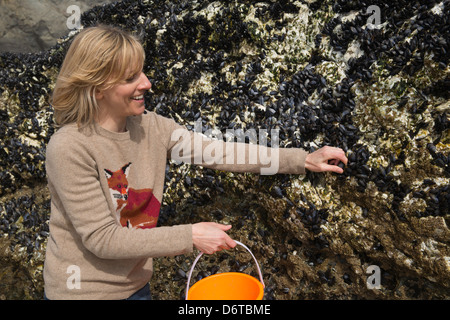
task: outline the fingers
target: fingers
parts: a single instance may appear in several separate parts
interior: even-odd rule
[[[340,151],[337,155],[337,159],[344,163],[346,166],[348,162],[348,158],[346,156],[344,151],[342,149],[341,152]]]
[[[226,225],[213,222],[202,222],[193,225],[193,243],[195,247],[204,253],[209,254],[225,249],[230,249],[235,247],[236,245],[235,241],[224,232],[227,231],[231,228],[231,225]]]
[[[347,165],[348,161],[348,159],[345,154],[345,153],[342,149],[338,148],[333,148],[330,152],[329,157],[332,159],[328,162],[331,164],[326,166],[326,171],[334,172],[340,174],[342,174],[344,171],[342,167],[338,166],[340,162],[341,162],[346,165]]]
[[[226,243],[228,247],[227,249],[230,249],[236,247],[237,244],[236,243],[232,238],[227,235]]]
[[[222,231],[226,231],[230,229],[231,229],[232,226],[230,225],[226,225],[213,222],[209,222],[207,223],[213,226],[222,230]]]
[[[225,248],[227,249],[234,248],[236,245],[235,241],[225,233],[224,235],[225,239],[224,239],[226,246]],[[220,229],[223,231],[228,231],[233,226],[229,225],[226,225],[213,222],[208,222],[210,225]]]
[[[323,167],[323,171],[332,172],[339,173],[337,174],[341,174],[345,171],[342,168],[336,165],[324,165]]]
[[[224,232],[223,235],[224,238],[222,240],[225,242],[219,247],[222,249],[228,250],[233,248],[237,245],[235,241],[227,234]],[[214,222],[215,227],[216,227],[222,230],[222,231],[226,231],[230,229],[231,229],[232,226],[230,225],[226,225],[215,223]]]
[[[337,159],[333,159],[329,161],[329,164],[332,165],[338,165],[340,162],[341,161]]]
[[[344,151],[342,149],[333,147],[326,146],[322,148],[323,150],[324,155],[327,160],[337,160],[342,162],[345,164],[349,163],[348,162],[348,160],[346,156]],[[338,164],[337,162],[336,165]]]
[[[335,147],[326,146],[308,155],[306,159],[305,168],[311,171],[318,172],[325,172],[327,171],[339,173],[343,173],[343,169],[339,166],[338,166],[341,161],[345,165],[349,162],[343,150]]]

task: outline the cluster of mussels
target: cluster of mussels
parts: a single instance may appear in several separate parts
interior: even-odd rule
[[[113,4],[94,7],[81,16],[83,28],[99,24],[111,24],[132,31],[141,37],[146,54],[145,72],[152,83],[152,91],[145,95],[147,108],[193,129],[195,121],[201,120],[203,132],[213,128],[220,130],[279,130],[278,142],[282,148],[301,147],[311,152],[325,145],[340,147],[347,153],[349,161],[342,175],[309,173],[304,177],[286,175],[266,176],[220,172],[170,162],[168,166],[160,225],[212,220],[232,224],[235,239],[244,239],[260,261],[267,281],[266,299],[341,298],[448,298],[450,266],[449,195],[450,138],[449,133],[449,65],[450,4],[448,0],[425,1],[347,0],[253,1],[197,1],[123,0]],[[48,197],[45,192],[45,146],[54,130],[48,97],[73,34],[69,34],[48,51],[37,54],[0,54],[0,200],[0,228],[10,247],[4,255],[13,255],[24,251],[35,256],[31,274],[40,274],[43,265],[34,253],[43,251],[42,239],[47,235]],[[193,257],[180,256],[169,260],[156,260],[152,292],[157,299],[177,299],[183,296],[187,272]],[[198,266],[197,279],[220,271],[235,270],[256,274],[248,257],[221,254],[204,259]],[[367,290],[365,268],[373,263],[383,269],[382,290]],[[43,292],[37,288],[33,298]]]

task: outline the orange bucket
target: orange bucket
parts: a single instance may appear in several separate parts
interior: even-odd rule
[[[255,257],[247,247],[238,241],[234,241],[238,244],[244,247],[252,256],[256,264],[260,278],[260,282],[254,277],[247,274],[236,272],[231,272],[215,274],[204,278],[196,283],[190,288],[189,288],[191,276],[196,263],[202,255],[201,252],[194,261],[188,276],[188,280],[186,292],[186,300],[262,300],[264,293],[264,284],[261,271]]]

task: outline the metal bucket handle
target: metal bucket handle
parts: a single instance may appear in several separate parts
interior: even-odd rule
[[[234,240],[235,242],[243,247],[250,253],[253,258],[257,268],[259,274],[260,280],[264,288],[265,286],[260,268],[258,263],[255,257],[248,247],[246,246],[242,243],[236,240]],[[192,266],[189,272],[187,283],[187,285],[185,299],[188,300],[188,293],[190,285],[191,276],[194,268],[199,259],[203,254],[203,252],[201,252],[196,258],[194,261]]]

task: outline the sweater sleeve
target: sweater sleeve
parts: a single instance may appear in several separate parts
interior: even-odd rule
[[[53,136],[47,147],[46,169],[48,177],[49,187],[53,198],[52,205],[57,210],[52,210],[54,225],[51,233],[71,232],[74,240],[81,242],[84,247],[99,258],[108,259],[128,259],[178,255],[191,252],[193,248],[192,239],[192,225],[182,225],[170,227],[161,227],[149,229],[128,229],[119,225],[108,205],[106,197],[102,189],[99,174],[94,156],[83,143],[67,134],[61,134]],[[60,234],[60,239],[68,239],[64,235]]]
[[[177,124],[173,120],[169,119],[164,120],[160,118],[158,121],[166,122],[162,126],[168,130],[168,136],[166,142],[166,147],[168,150],[168,157],[176,161],[192,164],[200,165],[208,168],[233,172],[246,172],[259,173],[264,175],[283,174],[305,174],[305,161],[308,154],[305,150],[298,148],[272,148],[260,145],[240,142],[225,142],[221,139],[212,139],[199,132],[193,132],[188,130],[184,127]]]

